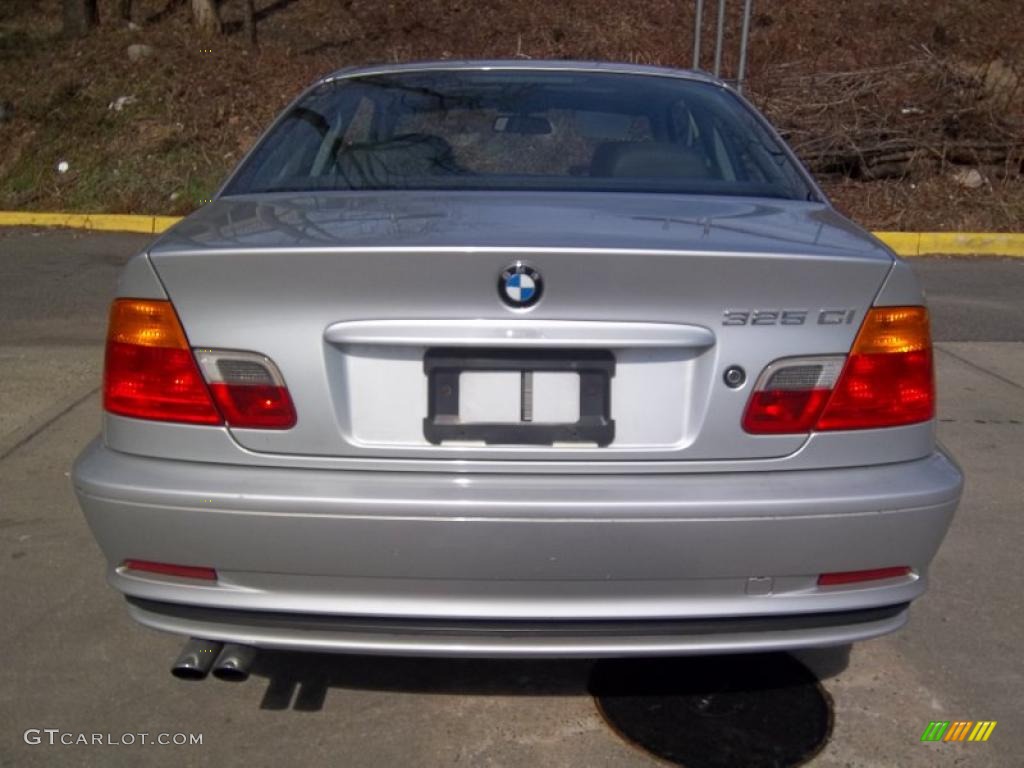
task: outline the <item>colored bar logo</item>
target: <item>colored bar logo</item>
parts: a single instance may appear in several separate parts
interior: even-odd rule
[[[926,728],[920,739],[923,742],[937,742],[988,741],[998,721],[931,721]]]

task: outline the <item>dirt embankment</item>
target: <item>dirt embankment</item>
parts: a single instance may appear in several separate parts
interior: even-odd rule
[[[114,21],[114,0],[101,0],[101,29],[81,41],[61,39],[59,0],[5,0],[0,6],[0,208],[185,213],[203,202],[275,113],[314,77],[347,64],[437,58],[583,58],[689,66],[691,53],[692,3],[664,0],[566,2],[435,0],[257,0],[259,46],[251,50],[241,35],[241,1],[225,0],[226,35],[211,40],[196,36],[185,5],[175,0],[137,0],[133,26]],[[886,0],[834,3],[815,0],[754,0],[748,93],[782,130],[840,207],[868,226],[879,229],[1018,230],[1024,226],[1024,29],[1019,0]],[[726,72],[734,71],[739,0],[731,0]],[[711,12],[704,47],[710,67]]]

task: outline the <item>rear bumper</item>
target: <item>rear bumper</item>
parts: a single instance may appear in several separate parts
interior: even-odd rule
[[[841,612],[762,617],[743,617],[662,621],[467,621],[342,617],[202,608],[128,598],[130,614],[139,622],[153,628],[206,639],[241,643],[263,648],[417,656],[548,657],[703,654],[747,652],[841,645],[895,631],[908,621],[908,604]]]
[[[905,605],[924,592],[926,570],[945,533],[961,493],[962,475],[942,452],[917,461],[856,469],[693,475],[557,475],[529,476],[368,472],[239,467],[142,458],[111,451],[96,440],[80,457],[73,471],[74,485],[87,520],[109,561],[111,584],[132,599],[131,612],[142,623],[164,630],[267,647],[434,655],[608,655],[762,650],[845,643],[892,631],[906,620]],[[215,567],[220,577],[215,584],[139,574],[119,567],[127,558]],[[851,586],[818,588],[818,573],[908,564],[915,572],[907,577]]]

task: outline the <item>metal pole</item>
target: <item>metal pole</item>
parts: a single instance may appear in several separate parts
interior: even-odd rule
[[[726,0],[719,0],[716,37],[716,41],[714,61],[714,76],[720,78],[725,19]]]
[[[696,0],[693,51],[693,69],[696,70],[700,68],[700,57],[702,24],[703,0]]]
[[[752,0],[745,0],[741,37],[741,41],[739,65],[737,81],[737,90],[742,93],[746,71],[747,51],[750,19],[752,6]]]

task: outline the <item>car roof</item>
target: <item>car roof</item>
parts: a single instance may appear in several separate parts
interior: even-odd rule
[[[548,72],[553,71],[630,74],[675,78],[708,83],[727,87],[725,82],[702,70],[687,70],[658,66],[598,61],[514,59],[508,60],[442,60],[357,66],[342,68],[322,78],[319,83],[364,76],[412,72],[445,71],[498,71]]]

